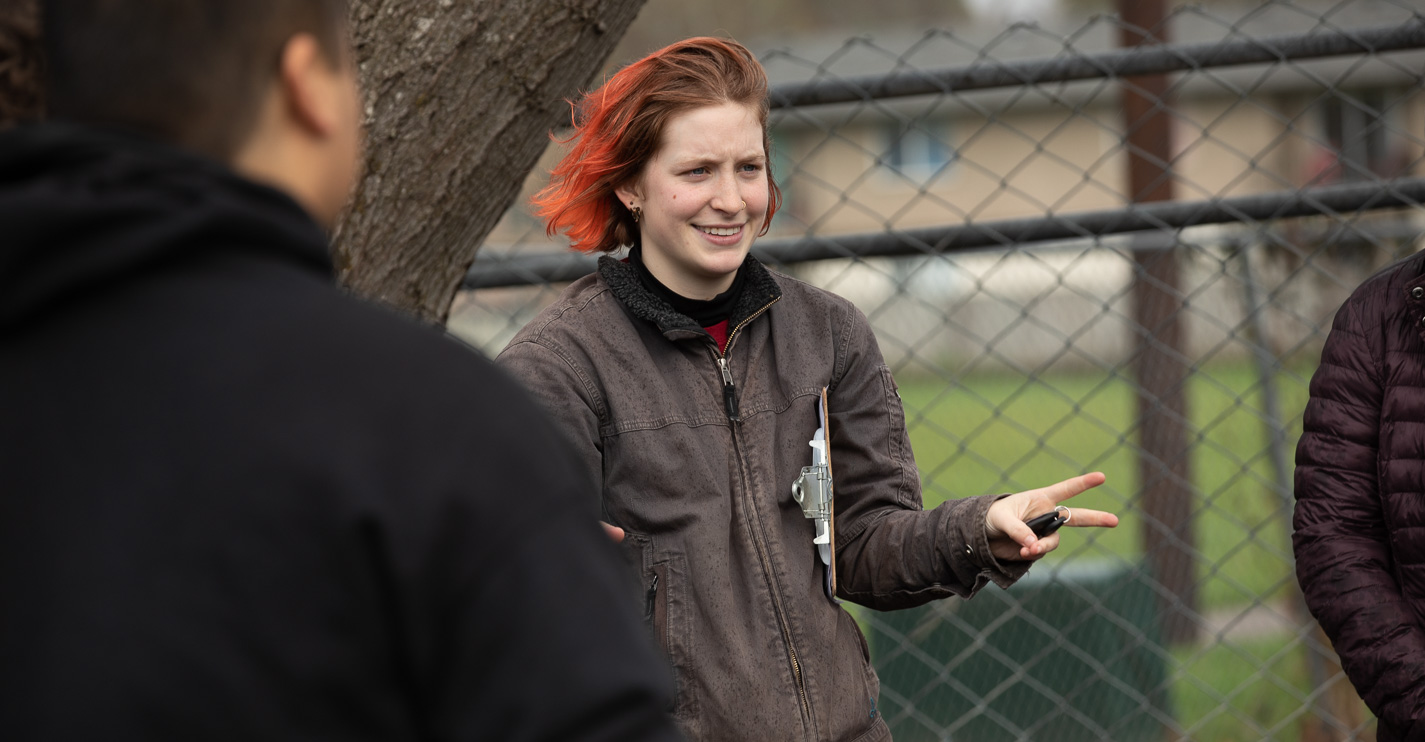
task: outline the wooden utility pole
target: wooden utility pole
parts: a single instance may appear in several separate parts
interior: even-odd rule
[[[1190,642],[1198,636],[1198,597],[1195,558],[1196,546],[1184,386],[1191,370],[1184,349],[1184,309],[1177,238],[1172,233],[1146,233],[1139,236],[1133,254],[1135,267],[1133,292],[1137,330],[1134,365],[1138,394],[1140,505],[1143,514],[1142,549],[1161,588],[1159,602],[1163,640],[1168,643]],[[1122,100],[1129,171],[1128,194],[1132,204],[1173,200],[1171,93],[1166,75],[1124,78]],[[1123,48],[1167,43],[1164,0],[1118,0]]]

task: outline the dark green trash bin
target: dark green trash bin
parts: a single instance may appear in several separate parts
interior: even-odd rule
[[[1079,562],[1053,566],[1041,565],[1007,592],[989,585],[970,601],[952,599],[905,611],[863,613],[882,689],[879,707],[898,742],[991,742],[1014,740],[1051,740],[1065,742],[1161,740],[1167,712],[1164,651],[1159,645],[1156,610],[1151,582],[1138,567],[1117,562]]]

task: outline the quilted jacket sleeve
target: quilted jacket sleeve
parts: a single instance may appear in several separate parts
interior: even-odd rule
[[[1378,445],[1383,393],[1378,331],[1374,339],[1362,329],[1380,325],[1361,316],[1367,302],[1355,296],[1338,313],[1310,387],[1310,399],[1304,415],[1304,431],[1297,450],[1293,544],[1297,562],[1298,578],[1309,608],[1332,641],[1346,673],[1381,722],[1401,739],[1425,740],[1425,634],[1403,596],[1396,575],[1378,488]]]
[[[831,421],[836,518],[838,593],[848,600],[880,610],[906,608],[953,595],[969,597],[990,581],[1006,588],[1028,570],[1029,562],[1000,562],[991,554],[985,529],[986,513],[996,496],[978,496],[949,501],[930,511],[922,510],[920,482],[908,438],[901,398],[865,317],[852,307],[845,321],[829,403]]]

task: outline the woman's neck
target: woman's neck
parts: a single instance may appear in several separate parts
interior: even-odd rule
[[[629,261],[634,267],[641,282],[647,290],[661,298],[677,311],[691,318],[703,327],[709,327],[729,318],[733,307],[742,289],[745,271],[740,268],[733,277],[731,284],[726,290],[709,299],[690,298],[670,288],[658,279],[643,260],[643,254],[639,245],[630,250]]]

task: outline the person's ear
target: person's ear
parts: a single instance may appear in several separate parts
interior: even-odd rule
[[[624,184],[615,188],[614,191],[617,197],[627,209],[631,209],[642,201],[641,188],[636,180]]]
[[[279,82],[285,106],[293,121],[318,138],[331,137],[340,125],[342,99],[336,87],[342,82],[339,72],[323,53],[320,43],[311,34],[299,33],[289,38],[282,50],[279,66]]]

